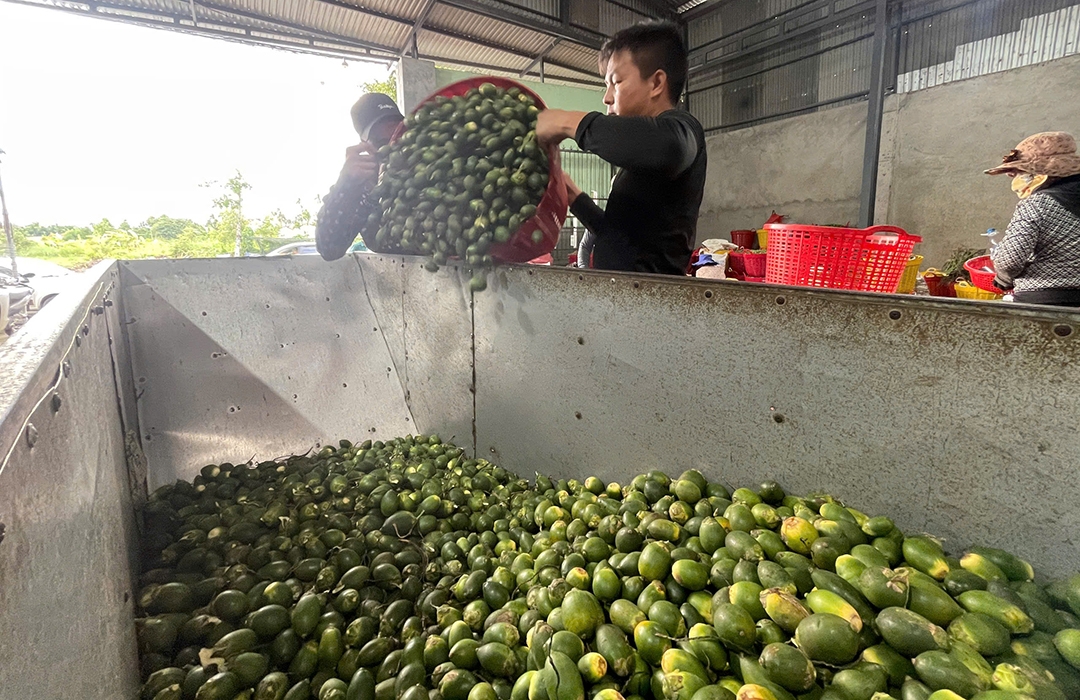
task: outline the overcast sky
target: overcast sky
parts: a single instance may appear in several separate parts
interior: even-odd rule
[[[337,177],[345,146],[358,141],[347,113],[365,81],[387,77],[386,66],[318,57],[70,15],[63,12],[0,2],[0,149],[6,150],[0,168],[12,222],[83,225],[108,217],[115,225],[126,219],[132,224],[161,213],[205,222],[211,211],[212,192],[198,185],[213,180],[224,181],[238,169],[253,186],[247,196],[250,215],[259,217],[279,207],[291,215],[299,197],[314,210],[313,197],[324,193]]]

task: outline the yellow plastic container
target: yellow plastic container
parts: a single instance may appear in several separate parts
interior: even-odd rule
[[[906,266],[898,284],[896,292],[900,294],[913,294],[915,290],[919,268],[924,258],[920,255],[912,255]]]
[[[757,232],[757,242],[758,248],[763,250],[767,249],[768,231],[765,229],[759,229]]]
[[[954,287],[957,298],[993,301],[1002,299],[1003,295],[983,290],[978,288],[963,280],[959,280],[955,283]]]

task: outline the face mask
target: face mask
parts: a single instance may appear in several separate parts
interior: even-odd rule
[[[1012,191],[1022,200],[1027,198],[1041,187],[1049,179],[1044,175],[1033,175],[1026,173],[1019,173],[1013,178],[1011,186]]]

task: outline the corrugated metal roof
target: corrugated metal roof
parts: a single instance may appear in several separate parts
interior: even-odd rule
[[[561,42],[546,54],[552,60],[575,66],[590,72],[599,79],[598,64],[598,54],[596,50],[565,42]]]
[[[252,43],[295,45],[304,50],[389,59],[413,47],[407,45],[414,24],[428,6],[429,0],[96,0],[91,4],[56,0],[12,0],[86,16],[118,18],[138,24],[231,38]],[[557,21],[558,0],[436,0],[417,35],[417,52],[427,58],[449,64],[516,74],[547,49],[546,73],[571,80],[599,83],[595,65],[595,47],[602,37]],[[601,0],[603,24],[613,27],[643,16],[621,4],[637,9],[669,0]],[[552,49],[551,44],[557,37],[560,43]]]
[[[259,16],[282,20],[292,24],[319,30],[350,38],[356,38],[386,46],[399,47],[404,42],[412,23],[422,7],[422,0],[405,0],[393,8],[384,0],[373,0],[367,5],[371,12],[366,12],[358,7],[354,9],[325,2],[286,0],[216,0],[221,4]],[[396,21],[381,15],[388,15],[400,21]]]
[[[559,4],[558,0],[506,0],[510,3],[555,18],[559,16]]]
[[[486,65],[501,67],[512,71],[519,72],[527,66],[531,59],[496,49],[479,46],[467,40],[449,37],[431,32],[421,31],[417,41],[419,52],[424,55],[439,56]]]
[[[475,38],[487,42],[509,47],[532,56],[542,51],[552,42],[548,35],[453,7],[435,5],[424,25],[424,30],[429,31],[441,29],[447,30],[461,36]]]

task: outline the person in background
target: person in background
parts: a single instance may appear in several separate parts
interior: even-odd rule
[[[586,269],[591,267],[592,257],[596,242],[596,236],[592,231],[586,228],[579,242],[577,250],[577,257],[574,265],[579,268]]]
[[[364,227],[374,204],[367,201],[367,197],[378,180],[379,164],[376,154],[379,148],[389,143],[392,135],[404,118],[391,97],[380,93],[369,93],[362,96],[351,108],[352,122],[362,142],[346,149],[346,160],[337,181],[323,201],[316,223],[316,249],[325,260],[336,260],[355,248],[363,250],[361,242],[353,243]]]
[[[687,79],[688,67],[687,53],[678,26],[667,22],[644,22],[618,32],[605,43],[600,54],[601,70],[605,73],[607,115],[549,109],[539,114],[536,134],[543,143],[557,143],[571,137],[582,148],[619,167],[605,211],[568,179],[567,188],[572,213],[595,235],[593,266],[599,269],[685,275],[696,237],[696,226],[706,175],[706,153],[703,127],[690,113],[676,108]],[[588,264],[588,256],[579,253],[578,265]]]
[[[1003,239],[991,254],[996,274],[995,284],[1005,290],[1012,290],[1015,302],[1074,307],[1080,307],[1080,158],[1074,137],[1064,132],[1044,132],[1025,138],[1003,160],[1002,164],[984,172],[991,175],[1006,174],[1012,177],[1012,189],[1020,199]]]

